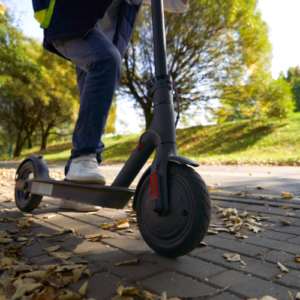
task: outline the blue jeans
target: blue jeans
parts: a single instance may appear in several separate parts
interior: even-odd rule
[[[72,159],[81,155],[97,154],[97,160],[99,164],[102,160],[101,157],[104,147],[101,137],[104,133],[110,108],[113,100],[114,93],[118,86],[122,72],[122,66],[120,53],[116,47],[96,25],[95,27],[85,38],[67,39],[61,39],[52,42],[55,48],[65,57],[71,60],[76,66],[76,72],[80,98],[80,106],[78,118],[74,130],[72,142],[74,147],[71,152],[71,155],[65,168],[65,176],[69,169]]]

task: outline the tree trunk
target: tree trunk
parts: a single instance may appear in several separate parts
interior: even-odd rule
[[[145,122],[146,130],[148,130],[151,124],[153,117],[153,113],[146,111],[144,111],[145,118]]]
[[[48,123],[47,129],[44,131],[42,128],[42,141],[40,150],[45,150],[47,145],[47,139],[49,135],[50,131],[50,129],[54,127],[54,126],[51,122],[49,125]]]
[[[22,130],[19,130],[17,137],[17,139],[15,148],[13,157],[15,158],[20,156],[21,154],[21,152],[26,140],[26,138],[23,138],[22,140]]]
[[[47,141],[48,135],[42,135],[42,139],[41,146],[40,150],[45,150],[47,145]]]
[[[27,137],[28,145],[28,149],[31,149],[32,147],[32,141],[31,136],[29,136]]]

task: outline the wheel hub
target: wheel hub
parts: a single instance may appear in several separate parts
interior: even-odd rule
[[[155,204],[151,196],[151,191],[150,186],[144,195],[143,204],[143,221],[150,233],[157,238],[161,240],[169,240],[179,236],[184,233],[185,230],[189,223],[190,209],[191,209],[190,204],[189,197],[184,187],[184,183],[178,178],[174,178],[169,185],[169,211],[168,215],[164,216],[159,216],[158,213],[154,212]]]

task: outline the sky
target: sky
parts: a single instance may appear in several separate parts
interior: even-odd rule
[[[273,52],[272,67],[272,72],[273,78],[277,79],[282,70],[285,74],[290,67],[300,66],[300,40],[297,33],[300,28],[300,20],[299,16],[300,6],[300,0],[259,0],[258,7],[262,13],[262,19],[267,22],[270,30],[269,37],[272,47]],[[26,36],[42,39],[42,29],[39,28],[37,21],[33,17],[32,0],[5,0],[6,4],[14,3],[18,19],[19,26]],[[132,132],[140,132],[143,121],[137,114],[131,104],[127,102],[118,101],[117,115],[118,117],[117,124],[117,132],[121,134]],[[201,124],[206,125],[204,115],[201,119]],[[139,119],[139,125],[135,124],[137,119]],[[122,118],[126,115],[126,119]],[[192,122],[190,125],[194,125]]]

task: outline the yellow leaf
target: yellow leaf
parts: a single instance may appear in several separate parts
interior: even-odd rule
[[[119,266],[126,265],[136,264],[139,263],[139,259],[135,259],[131,260],[125,261],[118,263],[116,263],[115,266]]]
[[[293,194],[285,192],[281,191],[283,192],[281,192],[284,198],[292,198],[295,196]]]
[[[88,281],[86,281],[78,291],[78,292],[81,297],[85,297],[86,292],[88,285]]]
[[[289,222],[285,220],[281,219],[280,218],[281,223],[287,226],[291,226],[293,225]]]

